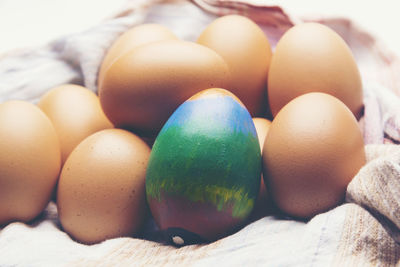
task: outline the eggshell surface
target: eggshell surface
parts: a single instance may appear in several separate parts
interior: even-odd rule
[[[129,129],[140,135],[155,137],[174,110],[189,97],[200,91],[214,86],[223,87],[229,87],[230,79],[229,69],[224,61],[217,53],[210,49],[194,43],[170,40],[153,43],[139,47],[126,54],[113,63],[106,73],[99,94],[102,107],[106,115],[116,127]]]
[[[232,94],[226,90],[220,89],[207,89],[195,95],[180,105],[167,122],[158,136],[152,150],[146,176],[146,192],[149,205],[154,218],[161,230],[166,232],[173,240],[174,235],[182,239],[185,244],[216,240],[234,230],[243,223],[252,210],[259,190],[261,170],[261,163],[260,150],[256,132],[250,115],[242,103]]]
[[[265,139],[269,130],[271,123],[272,122],[267,119],[258,117],[252,119],[255,126],[256,130],[260,145],[260,148],[262,151],[265,140]]]
[[[111,238],[134,235],[138,232],[147,213],[145,198],[145,175],[150,149],[140,138],[127,131],[119,129],[108,129],[96,133],[88,137],[75,148],[66,162],[61,173],[58,188],[57,203],[60,221],[64,230],[80,242],[89,244],[99,242]]]
[[[362,113],[363,103],[362,83],[357,65],[351,51],[343,39],[336,33],[326,26],[316,23],[303,23],[295,26],[287,31],[279,41],[274,52],[269,70],[268,87],[269,106],[274,117],[283,106],[296,97],[309,92],[320,92],[330,94],[336,97],[344,103],[352,111],[356,118],[360,118]]]
[[[13,221],[18,221],[29,222],[41,213],[48,203],[59,175],[61,160],[59,141],[55,130],[51,122],[39,108],[32,104],[20,101],[10,101],[0,104],[0,225]]]
[[[104,73],[112,63],[122,55],[139,46],[153,42],[170,39],[178,39],[170,30],[165,27],[161,25],[155,24],[141,24],[130,29],[117,38],[108,50],[104,58],[99,71],[99,76],[98,80],[100,84],[103,79]]]
[[[257,199],[254,210],[254,215],[256,218],[260,218],[267,214],[268,210],[269,209],[271,205],[271,201],[266,187],[264,181],[263,177],[261,175],[261,180],[259,193]],[[271,122],[267,119],[259,117],[257,117],[252,119],[255,126],[260,146],[260,149],[262,152],[264,144]]]
[[[113,128],[113,126],[102,111],[98,97],[91,91],[79,85],[66,84],[56,87],[45,94],[40,100],[38,105],[46,114],[52,122],[58,134],[61,146],[62,160],[63,164],[71,152],[80,142],[90,135],[98,131],[109,128]]]
[[[263,171],[264,179],[275,203],[283,212],[294,217],[307,219],[337,206],[344,200],[346,189],[349,183],[366,161],[362,136],[356,120],[352,113],[343,103],[333,96],[322,93],[309,93],[296,98],[290,102],[280,111],[271,124],[263,149]]]
[[[229,66],[232,76],[232,86],[228,89],[238,97],[245,105],[252,115],[260,115],[266,111],[267,99],[267,91],[266,87],[267,83],[268,71],[272,54],[269,42],[266,36],[259,26],[249,19],[243,16],[235,15],[227,15],[219,18],[212,22],[200,35],[197,42],[212,49],[222,56]]]

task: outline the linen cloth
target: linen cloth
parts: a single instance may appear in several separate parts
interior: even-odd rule
[[[88,246],[74,241],[63,231],[57,217],[56,206],[52,201],[43,213],[30,224],[15,222],[0,229],[0,266],[166,266],[170,265],[213,266],[217,265],[230,266],[390,266],[400,265],[400,149],[398,145],[400,141],[400,66],[398,57],[386,49],[384,45],[347,19],[314,17],[310,18],[293,17],[278,6],[261,6],[239,1],[195,0],[191,2],[178,0],[162,1],[130,1],[121,13],[95,27],[83,32],[63,37],[43,46],[14,51],[0,57],[0,103],[10,99],[22,99],[36,103],[43,93],[55,86],[65,83],[82,84],[91,90],[96,91],[98,69],[106,50],[119,35],[134,25],[146,22],[160,23],[168,27],[181,39],[194,41],[203,29],[219,15],[236,13],[248,16],[260,25],[274,47],[282,34],[290,27],[302,21],[316,21],[331,27],[343,37],[352,50],[360,70],[363,82],[365,108],[363,117],[359,123],[364,135],[368,162],[354,178],[348,187],[345,204],[317,216],[306,222],[297,221],[275,214],[270,214],[249,224],[236,233],[211,244],[193,245],[177,249],[162,242],[162,238],[150,219],[142,236],[110,239],[99,244]]]

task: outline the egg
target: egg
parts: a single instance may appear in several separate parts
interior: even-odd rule
[[[172,115],[159,133],[152,150],[146,174],[146,189],[147,199],[153,216],[160,229],[169,237],[169,241],[179,246],[193,243],[213,241],[224,236],[240,227],[252,211],[259,190],[261,170],[261,158],[259,145],[255,128],[251,116],[239,99],[227,90],[213,88],[201,92],[193,96],[182,104]]]
[[[119,129],[107,129],[89,136],[75,148],[63,167],[60,177],[57,194],[57,203],[59,218],[64,230],[77,241],[88,244],[96,243],[111,238],[134,235],[138,233],[147,214],[145,195],[145,175],[150,149],[140,138],[127,131]]]
[[[128,129],[142,136],[149,137],[155,137],[174,110],[189,97],[202,90],[212,87],[229,87],[230,79],[230,72],[225,62],[217,53],[210,49],[195,43],[181,41],[170,40],[152,43],[142,46],[127,53],[112,64],[106,73],[99,91],[100,102],[105,113],[110,120],[116,127]]]
[[[266,96],[267,92],[266,86],[269,67],[272,54],[269,42],[266,36],[259,26],[249,19],[243,16],[235,15],[227,15],[219,18],[212,22],[200,35],[197,42],[212,49],[222,56],[227,63],[232,74],[232,86],[228,89],[232,92],[242,101],[253,116],[265,113],[267,105],[267,100]]]
[[[260,218],[267,214],[271,207],[271,201],[266,187],[264,181],[263,177],[261,175],[261,180],[259,193],[256,201],[253,213],[253,217],[256,219]],[[252,119],[255,126],[260,146],[260,150],[262,151],[263,147],[271,122],[267,119],[259,117],[257,117]]]
[[[261,151],[263,148],[264,142],[271,124],[271,123],[272,122],[267,119],[259,117],[256,117],[252,119],[255,126],[259,141]]]
[[[103,79],[104,73],[113,62],[122,55],[139,46],[153,42],[163,40],[174,39],[178,39],[169,29],[161,25],[157,24],[142,24],[132,28],[124,33],[116,39],[108,50],[102,62],[99,72],[98,80],[99,85]]]
[[[56,184],[60,170],[61,158],[59,143],[56,132],[51,122],[41,110],[31,103],[20,101],[11,101],[0,104],[0,226],[13,221],[18,221],[29,222],[40,214],[49,202],[53,189]]]
[[[79,85],[66,84],[54,88],[41,97],[38,105],[46,114],[52,122],[59,137],[61,149],[62,161],[63,164],[74,148],[84,139],[90,135],[98,131],[109,128],[114,128],[102,111],[98,97],[91,91]]]
[[[307,219],[333,208],[341,203],[344,199],[347,186],[366,161],[362,135],[355,118],[350,110],[340,100],[328,94],[315,92],[297,97],[284,106],[272,122],[263,147],[263,173],[265,182],[277,207],[285,213],[293,217]]]
[[[288,30],[279,41],[277,45],[270,64],[268,83],[268,89],[269,105],[274,117],[283,106],[296,97],[309,92],[320,92],[330,94],[341,100],[353,113],[357,119],[361,117],[363,105],[363,98],[362,85],[359,71],[351,51],[343,39],[336,33],[326,26],[316,23],[303,23],[295,26]]]

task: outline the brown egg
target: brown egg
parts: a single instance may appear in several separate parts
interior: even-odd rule
[[[343,103],[333,96],[322,93],[309,93],[296,98],[283,107],[271,124],[263,149],[263,172],[265,181],[276,205],[286,214],[300,218],[309,218],[335,207],[343,201],[346,189],[349,183],[366,161],[362,136],[356,120],[352,113]]]
[[[134,27],[124,33],[119,37],[115,41],[112,45],[108,50],[104,58],[101,66],[99,72],[98,82],[100,84],[103,78],[105,72],[112,63],[118,58],[122,55],[139,46],[142,45],[157,41],[171,39],[178,39],[170,30],[165,27],[161,25],[155,24],[143,24]]]
[[[255,126],[259,141],[261,151],[263,148],[264,142],[270,127],[271,123],[272,122],[267,119],[259,117],[255,117],[257,118],[253,118],[253,122]]]
[[[60,177],[58,188],[57,202],[60,221],[65,231],[77,240],[83,243],[96,243],[110,238],[126,236],[130,236],[138,232],[147,213],[145,198],[145,175],[150,149],[140,138],[127,131],[119,129],[108,129],[93,134],[80,143],[73,151],[63,167]]]
[[[63,164],[71,152],[83,139],[96,132],[105,129],[114,127],[104,114],[101,108],[98,97],[91,91],[79,85],[66,84],[56,87],[45,94],[40,100],[38,105],[46,114],[52,122],[58,134],[61,146],[62,162]]]
[[[317,23],[304,23],[293,27],[284,34],[278,43],[272,59],[269,72],[268,87],[268,93],[270,108],[274,117],[283,106],[296,97],[309,92],[321,92],[330,94],[336,97],[346,104],[356,117],[360,118],[362,111],[363,103],[361,78],[354,58],[349,48],[341,37],[328,27]]]
[[[260,190],[256,201],[253,213],[253,218],[257,219],[262,217],[266,215],[268,211],[271,207],[271,203],[269,195],[262,176],[261,177]],[[259,142],[261,151],[263,150],[263,146],[271,123],[272,122],[264,118],[259,117],[253,118],[253,122],[255,126],[258,137]]]
[[[227,63],[232,74],[232,86],[228,89],[236,95],[245,105],[252,115],[259,115],[264,112],[267,105],[266,90],[268,71],[272,54],[269,42],[266,36],[259,26],[249,19],[245,17],[237,15],[229,15],[217,19],[206,28],[199,37],[197,42],[212,49],[222,56]]]
[[[0,225],[16,220],[26,222],[30,221],[40,214],[49,202],[53,188],[56,184],[59,175],[61,158],[58,138],[55,130],[51,122],[39,108],[32,104],[20,101],[9,101],[0,105]]]
[[[100,101],[106,115],[116,127],[125,128],[132,130],[140,135],[155,136],[176,108],[188,98],[201,90],[214,87],[229,88],[230,74],[227,66],[223,59],[214,51],[206,47],[194,43],[179,41],[161,41],[139,47],[124,55],[111,65],[105,75],[103,83],[99,90]]]

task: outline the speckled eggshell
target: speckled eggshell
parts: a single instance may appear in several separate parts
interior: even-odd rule
[[[41,213],[48,203],[58,178],[61,162],[60,146],[56,132],[49,118],[36,106],[30,103],[19,101],[11,101],[0,104],[0,225],[13,221],[18,221],[29,222]]]
[[[65,84],[52,89],[40,98],[38,105],[46,114],[52,122],[58,134],[61,146],[62,160],[63,164],[71,152],[80,142],[90,135],[96,132],[104,129],[113,128],[113,126],[107,118],[101,108],[97,95],[82,86],[70,84]]]
[[[76,240],[83,243],[90,244],[99,242],[112,238],[134,235],[138,233],[147,214],[145,195],[145,175],[150,149],[140,138],[127,131],[119,129],[108,129],[93,134],[80,143],[73,151],[64,166],[61,173],[58,187],[57,204],[60,221],[64,230]]]
[[[237,15],[227,15],[219,18],[212,22],[200,35],[197,42],[212,49],[222,56],[227,63],[232,74],[232,86],[228,89],[238,97],[242,101],[253,116],[262,114],[266,111],[267,103],[267,84],[268,72],[272,54],[269,42],[266,35],[258,25],[246,17]]]
[[[129,52],[113,63],[107,71],[99,91],[100,102],[106,115],[116,127],[128,129],[142,136],[155,137],[164,124],[177,107],[192,95],[202,90],[216,86],[229,88],[230,80],[230,73],[228,67],[222,58],[213,50],[195,43],[181,41],[167,40],[141,46]]]
[[[259,145],[254,125],[251,116],[240,100],[227,90],[219,89],[207,89],[195,95],[181,105],[169,119],[158,136],[152,150],[146,176],[146,190],[148,202],[155,221],[158,225],[176,245],[184,245],[192,243],[212,241],[226,235],[239,227],[246,219],[252,210],[259,191],[261,168],[261,158]]]
[[[335,32],[326,26],[316,23],[303,23],[295,26],[287,31],[280,39],[273,54],[269,71],[268,88],[269,105],[273,116],[276,116],[280,109],[290,101],[300,95],[311,92],[320,92],[330,94],[341,100],[353,113],[358,119],[361,117],[363,105],[363,96],[361,79],[359,71],[351,51],[343,39]]]
[[[139,46],[158,41],[170,39],[178,39],[168,28],[158,24],[142,24],[132,28],[125,32],[115,40],[111,46],[108,50],[104,58],[99,71],[98,82],[100,86],[101,81],[102,82],[105,72],[112,63],[121,56],[133,49]]]
[[[344,199],[347,186],[366,161],[362,135],[356,120],[351,111],[338,99],[330,95],[322,93],[309,93],[296,98],[283,107],[272,122],[263,147],[263,173],[265,182],[277,207],[285,213],[293,217],[307,219],[333,208],[340,204]]]

